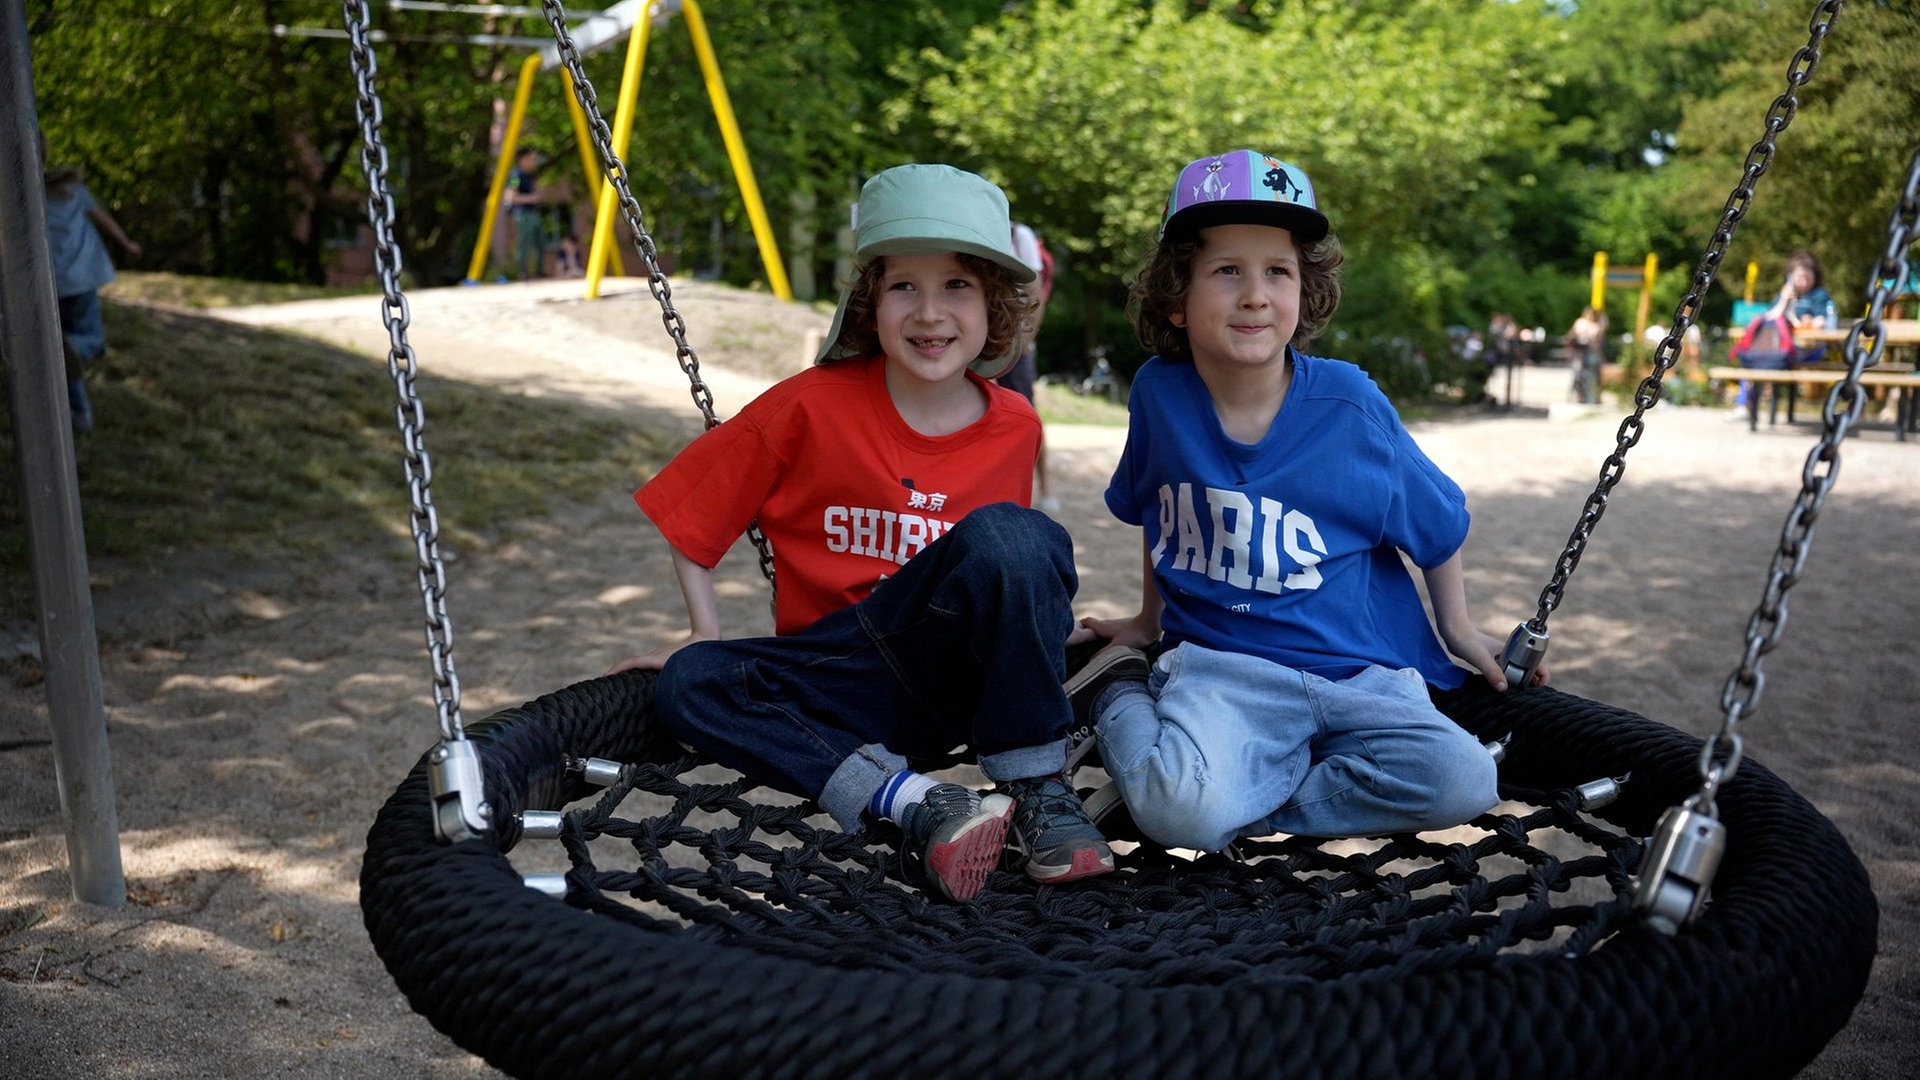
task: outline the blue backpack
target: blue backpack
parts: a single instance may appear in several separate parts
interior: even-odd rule
[[[1790,322],[1783,316],[1768,316],[1764,314],[1750,322],[1731,352],[1732,358],[1742,367],[1779,370],[1794,366],[1801,358],[1795,346]]]

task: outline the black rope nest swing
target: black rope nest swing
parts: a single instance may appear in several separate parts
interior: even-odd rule
[[[1758,657],[1773,646],[1831,473],[1819,475],[1860,410],[1859,371],[1883,346],[1850,339],[1851,378],[1836,386],[1743,660],[1722,695],[1728,719],[1708,742],[1630,712],[1542,687],[1495,694],[1478,676],[1436,702],[1499,755],[1503,806],[1456,831],[1333,842],[1271,837],[1207,857],[1126,844],[1116,873],[1057,889],[1002,871],[974,904],[939,904],[901,878],[895,835],[840,832],[812,803],[764,790],[685,751],[652,727],[652,672],[592,679],[463,726],[406,322],[364,0],[344,0],[359,90],[371,224],[383,283],[442,736],[382,808],[368,836],[360,895],[371,942],[414,1009],[461,1045],[515,1076],[1004,1076],[1052,1073],[1135,1076],[1790,1076],[1818,1054],[1863,994],[1875,947],[1878,911],[1865,871],[1835,827],[1770,771],[1742,759],[1734,724],[1758,702]],[[1840,5],[1823,0],[1743,175],[1533,620],[1517,629],[1505,660],[1516,687],[1545,650],[1546,624],[1669,369]],[[557,2],[543,4],[703,413],[718,423]],[[1920,154],[1916,154],[1878,279],[1905,280],[1905,248],[1920,227]],[[524,876],[508,857],[525,837],[558,835],[571,867],[561,881]],[[633,870],[602,870],[594,859],[615,850]],[[1878,327],[1884,286],[1862,327]]]
[[[1656,932],[1628,911],[1628,878],[1658,814],[1689,790],[1701,741],[1632,713],[1543,688],[1496,695],[1479,682],[1442,705],[1476,735],[1511,735],[1502,795],[1540,804],[1531,815],[1482,817],[1478,844],[1394,837],[1376,851],[1343,857],[1300,842],[1255,842],[1238,861],[1134,851],[1114,875],[1056,889],[1001,871],[975,905],[937,905],[897,879],[869,836],[838,834],[805,804],[754,805],[743,781],[707,784],[681,776],[697,762],[650,731],[651,674],[630,673],[578,684],[474,724],[498,836],[448,845],[435,837],[425,758],[385,805],[368,836],[361,900],[372,942],[414,1009],[461,1045],[515,1076],[1002,1076],[1048,1074],[1171,1076],[1789,1076],[1815,1057],[1861,997],[1873,956],[1877,913],[1865,872],[1833,825],[1771,773],[1749,762],[1719,796],[1729,842],[1706,914],[1677,937]],[[578,766],[585,756],[631,762],[590,813],[568,819],[566,843],[577,852],[600,829],[638,852],[638,870],[614,875],[576,864],[565,904],[526,886],[508,859],[520,811],[559,808],[594,790]],[[1549,823],[1595,846],[1567,862],[1529,844],[1529,831]],[[1632,774],[1613,804],[1583,813],[1573,791],[1594,778]],[[610,816],[632,789],[659,797],[666,809],[633,823]],[[1605,883],[1598,901],[1554,905],[1581,877]],[[1485,880],[1481,866],[1504,857],[1518,868],[1504,881]]]

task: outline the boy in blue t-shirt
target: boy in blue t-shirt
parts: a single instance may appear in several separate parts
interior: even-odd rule
[[[1154,354],[1132,382],[1128,441],[1105,498],[1116,518],[1144,529],[1145,585],[1140,613],[1126,619],[1082,621],[1109,644],[1069,684],[1078,720],[1095,728],[1102,760],[1114,782],[1088,799],[1089,815],[1112,822],[1119,801],[1140,833],[1166,846],[1215,851],[1247,835],[1355,836],[1453,826],[1496,804],[1495,762],[1479,742],[1432,706],[1427,685],[1452,689],[1466,676],[1448,650],[1504,689],[1499,638],[1480,631],[1468,616],[1461,556],[1469,519],[1462,490],[1424,455],[1363,369],[1296,349],[1324,329],[1338,304],[1341,250],[1304,171],[1269,156],[1238,150],[1190,163],[1173,185],[1158,243],[1133,285],[1134,323],[1143,344]],[[1429,620],[1402,555],[1422,569],[1439,631]]]

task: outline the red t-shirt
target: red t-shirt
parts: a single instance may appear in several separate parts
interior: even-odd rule
[[[868,357],[815,366],[768,389],[732,419],[698,436],[635,494],[636,501],[671,545],[705,568],[713,568],[756,517],[773,550],[777,589],[775,633],[793,633],[867,595],[876,584],[977,507],[1005,500],[1028,506],[1041,435],[1040,419],[1023,396],[967,373],[968,379],[989,397],[984,417],[956,433],[931,438],[914,430],[899,415],[886,388],[884,358]]]

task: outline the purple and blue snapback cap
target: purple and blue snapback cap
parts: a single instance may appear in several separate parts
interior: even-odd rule
[[[1175,242],[1194,239],[1199,229],[1226,224],[1263,224],[1287,229],[1303,244],[1320,240],[1329,232],[1329,220],[1319,209],[1312,182],[1299,167],[1253,150],[1239,149],[1193,161],[1182,169],[1169,196],[1159,236],[1160,242]]]

